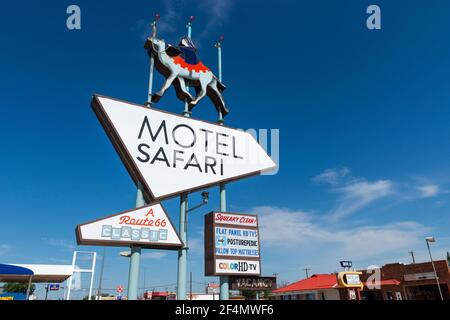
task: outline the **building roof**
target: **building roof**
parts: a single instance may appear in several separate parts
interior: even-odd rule
[[[31,276],[32,278],[32,282],[63,282],[73,274],[73,269],[72,265],[47,265],[25,264],[0,264],[0,282],[28,282]]]
[[[271,293],[280,293],[302,291],[312,291],[317,290],[336,289],[340,287],[337,282],[337,278],[335,274],[315,274],[310,277],[291,284],[281,288],[276,289]]]

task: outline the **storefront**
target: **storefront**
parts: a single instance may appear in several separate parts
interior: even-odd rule
[[[361,274],[362,288],[359,292],[359,296],[355,299],[368,300],[440,300],[440,295],[434,271],[431,262],[408,264],[396,263],[386,264],[379,269],[379,278],[375,277],[373,272],[368,272],[365,270],[360,270]],[[351,291],[340,284],[336,274],[318,274],[272,291],[269,299],[278,300],[349,300],[353,299],[350,295]],[[448,262],[444,260],[434,262],[439,281],[439,286],[445,300],[450,300],[450,270]]]
[[[424,262],[426,263],[406,264],[398,263],[388,264],[381,267],[380,272],[381,280],[378,284],[368,280],[371,275],[363,270],[362,278],[364,282],[371,282],[371,285],[365,284],[362,294],[362,299],[373,300],[440,300],[440,295],[435,274],[431,262]],[[439,286],[441,290],[444,300],[450,300],[450,269],[447,260],[434,261],[434,263],[439,281]],[[375,288],[372,287],[375,283]]]
[[[272,300],[340,300],[341,296],[340,292],[342,288],[338,284],[336,274],[318,274],[310,277],[272,291],[270,298]]]

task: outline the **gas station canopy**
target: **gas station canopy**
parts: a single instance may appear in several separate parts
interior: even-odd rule
[[[63,282],[73,274],[73,265],[49,265],[27,264],[0,264],[0,282],[29,282],[31,277],[33,283],[43,282],[46,283],[59,283]]]

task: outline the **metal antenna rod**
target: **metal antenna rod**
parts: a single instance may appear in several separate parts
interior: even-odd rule
[[[150,72],[149,77],[148,94],[146,106],[151,106],[152,94],[153,81],[154,69],[154,59],[153,54],[151,54],[150,59]],[[156,14],[154,20],[151,24],[152,30],[152,38],[156,37],[157,31],[157,22],[160,18],[159,14]]]
[[[187,30],[187,36],[190,40],[192,36],[192,25],[195,18],[194,16],[190,16],[186,26]],[[185,106],[184,110],[183,115],[187,117],[190,117],[189,104],[187,99],[185,102]],[[190,85],[186,84],[186,88],[189,93],[189,86]]]
[[[215,46],[218,50],[218,73],[219,81],[222,82],[222,43],[224,39],[224,37],[225,36],[221,35],[215,45]],[[220,109],[219,112],[219,124],[223,124],[224,122],[223,115]]]

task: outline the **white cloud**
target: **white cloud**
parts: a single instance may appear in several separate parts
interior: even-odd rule
[[[4,244],[0,244],[0,257],[1,257],[8,253],[12,250],[12,247],[10,245]]]
[[[340,168],[326,169],[325,171],[318,175],[312,178],[312,181],[316,183],[325,183],[333,185],[340,183],[342,179],[350,173],[350,169],[346,167],[342,167]]]
[[[268,250],[284,248],[290,250],[294,248],[300,250],[312,250],[315,255],[322,258],[330,254],[336,257],[347,257],[357,260],[372,258],[383,254],[405,252],[421,241],[423,237],[430,229],[416,222],[410,221],[397,222],[381,225],[373,225],[361,227],[345,228],[338,228],[334,225],[327,224],[322,218],[307,212],[274,207],[257,207],[251,210],[259,214],[261,243],[268,246]]]
[[[152,251],[150,252],[146,252],[141,254],[141,258],[147,260],[159,260],[167,256],[167,254],[166,252],[156,251]]]
[[[438,185],[430,184],[426,185],[424,185],[416,187],[420,194],[419,195],[420,198],[429,198],[434,197],[438,195],[440,190]]]
[[[181,2],[174,1],[170,0],[163,0],[163,11],[159,13],[160,15],[160,19],[157,24],[157,30],[158,34],[162,34],[162,38],[165,35],[169,35],[177,31],[177,26],[181,17],[180,17],[179,13],[181,10]],[[148,19],[141,19],[135,22],[133,29],[138,31],[141,40],[144,41],[151,35],[152,31],[151,24],[153,21],[154,17]]]
[[[229,19],[229,13],[232,7],[233,2],[229,0],[206,0],[201,2],[200,8],[203,12],[207,14],[208,19],[206,25],[202,28],[203,30],[201,33],[199,38],[203,39],[207,37],[213,29],[220,27]],[[218,33],[217,37],[220,35]]]
[[[198,254],[203,254],[204,250],[204,245],[203,247],[204,242],[203,237],[199,238],[193,238],[189,239],[188,244],[189,249],[189,253]]]
[[[158,22],[158,32],[165,33],[172,33],[176,31],[176,27],[180,19],[179,15],[180,9],[180,2],[169,0],[164,0],[163,3],[164,8],[164,12],[160,13],[161,18]]]
[[[67,259],[53,258],[48,258],[48,262],[49,261],[53,263],[64,264],[71,264],[71,260]]]
[[[331,190],[339,195],[336,206],[330,211],[328,218],[335,220],[349,215],[356,211],[357,211],[375,201],[385,197],[393,193],[393,184],[391,180],[379,180],[372,182],[368,181],[364,178],[356,178],[350,175],[351,171],[348,167],[337,167],[339,168],[328,169],[316,176],[312,178],[313,182],[321,184],[327,184],[331,186]]]
[[[157,25],[157,34],[168,40],[174,40],[173,37],[177,32],[179,37],[186,33],[185,25],[190,14],[199,11],[206,17],[206,22],[202,21],[201,25],[198,26],[198,33],[194,33],[193,37],[196,44],[199,44],[203,39],[208,37],[211,31],[220,27],[228,20],[232,4],[232,0],[206,0],[199,2],[197,8],[186,10],[184,1],[176,0],[163,0],[163,10],[160,14],[160,19]],[[134,28],[138,30],[141,39],[145,41],[151,33],[151,29],[150,25],[153,19],[141,19],[136,22]],[[187,14],[183,15],[185,11]],[[216,39],[215,37],[212,41]]]
[[[40,239],[45,242],[47,244],[54,247],[57,247],[69,250],[73,250],[77,247],[73,244],[65,240],[59,239],[55,239],[43,237],[43,238]]]
[[[335,219],[345,217],[375,201],[392,194],[393,190],[393,184],[391,180],[379,180],[374,182],[362,181],[355,181],[345,186],[336,188],[335,191],[341,195],[335,208],[330,213],[330,218]]]

